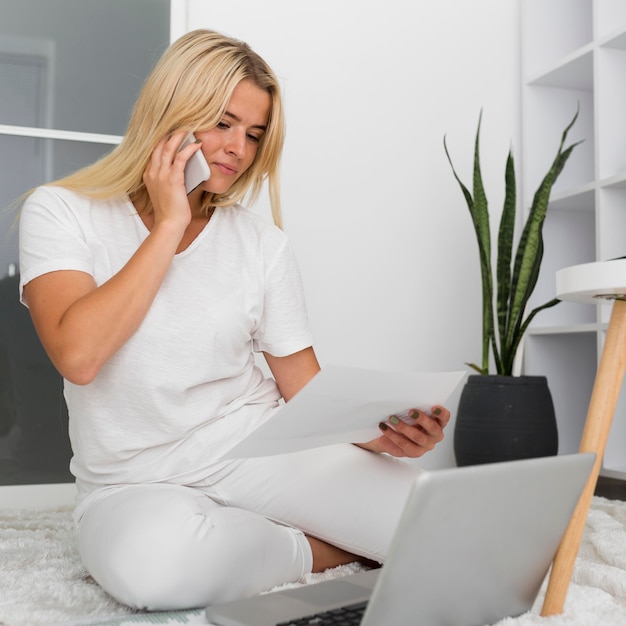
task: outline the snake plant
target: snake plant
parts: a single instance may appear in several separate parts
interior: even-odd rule
[[[461,188],[471,216],[477,239],[481,268],[483,311],[482,364],[466,363],[481,375],[489,375],[489,351],[491,347],[496,373],[500,375],[512,375],[514,360],[524,334],[533,318],[541,311],[560,303],[556,297],[535,308],[526,315],[526,305],[536,285],[543,254],[543,226],[548,207],[551,190],[573,150],[580,141],[564,148],[568,133],[578,117],[578,111],[563,132],[556,156],[536,192],[514,256],[513,254],[517,191],[513,153],[509,151],[505,171],[505,195],[499,227],[496,266],[496,292],[494,296],[490,226],[487,198],[482,180],[479,152],[479,144],[482,115],[481,110],[475,140],[473,178],[473,196],[460,179],[454,167],[444,138],[444,148],[454,176]]]

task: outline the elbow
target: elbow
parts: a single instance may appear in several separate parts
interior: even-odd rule
[[[85,355],[75,354],[65,354],[54,360],[55,366],[63,378],[75,385],[82,386],[88,385],[94,381],[98,373],[100,368],[93,359],[85,358]]]
[[[82,370],[69,370],[67,371],[61,372],[64,379],[65,379],[75,385],[82,386],[88,385],[94,380],[96,376],[88,371]]]

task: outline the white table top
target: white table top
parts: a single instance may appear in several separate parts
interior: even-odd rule
[[[556,296],[563,300],[593,304],[597,304],[602,300],[608,300],[622,297],[626,300],[626,259],[587,263],[565,268],[556,272]]]

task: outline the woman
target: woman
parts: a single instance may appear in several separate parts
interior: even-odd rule
[[[416,470],[391,456],[419,457],[442,439],[449,412],[436,406],[431,414],[414,411],[411,425],[392,417],[373,441],[250,460],[222,460],[226,451],[274,413],[281,397],[288,402],[319,370],[306,315],[302,288],[292,252],[283,231],[256,218],[238,203],[247,195],[252,201],[268,180],[275,223],[279,226],[278,163],[285,134],[278,81],[266,63],[245,44],[208,30],[190,32],[172,45],[155,67],[136,103],[124,140],[110,155],[71,176],[34,191],[23,206],[20,225],[21,292],[46,351],[64,379],[73,454],[71,466],[79,491],[75,514],[82,562],[97,582],[121,603],[154,610],[189,608],[257,593],[309,573],[352,561],[382,562]],[[200,149],[209,164],[211,177],[187,196],[184,184],[184,164]],[[254,364],[254,352],[263,352],[274,379],[266,379]],[[179,150],[187,131],[193,131],[198,141]]]

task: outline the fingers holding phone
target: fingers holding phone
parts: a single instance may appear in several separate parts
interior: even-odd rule
[[[160,141],[154,150],[144,173],[143,177],[154,211],[154,219],[155,223],[163,219],[174,219],[186,225],[190,222],[192,215],[188,197],[187,188],[195,188],[211,174],[193,134],[182,131],[178,131]]]
[[[210,169],[200,148],[190,156],[185,166],[184,172],[185,186],[188,195],[203,182],[209,179],[210,175]],[[196,143],[195,137],[192,133],[188,133],[181,144],[180,151],[188,145]]]

